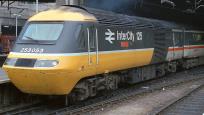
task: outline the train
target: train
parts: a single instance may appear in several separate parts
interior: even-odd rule
[[[66,95],[70,96],[76,100],[83,100],[97,95],[98,92],[104,90],[116,90],[121,83],[134,84],[143,81],[163,76],[168,73],[175,72],[180,68],[188,69],[200,65],[204,64],[204,31],[191,26],[166,21],[134,16],[130,16],[102,10],[79,6],[60,6],[60,7],[41,12],[33,16],[27,21],[6,60],[3,67],[11,81],[18,89],[25,93],[40,95],[53,95],[55,96]]]

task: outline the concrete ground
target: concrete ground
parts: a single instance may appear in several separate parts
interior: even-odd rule
[[[186,84],[182,84],[177,86],[173,86],[166,89],[164,87],[163,89],[159,91],[155,91],[151,93],[148,93],[143,95],[137,96],[129,100],[113,106],[111,107],[101,109],[101,111],[97,111],[97,115],[99,114],[100,115],[154,115],[160,109],[161,109],[171,103],[174,102],[179,99],[185,95],[189,93],[193,90],[204,84],[204,80],[200,80],[202,81],[191,82]]]

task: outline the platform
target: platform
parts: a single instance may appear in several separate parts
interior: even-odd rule
[[[203,115],[204,113],[204,86],[200,88],[193,92],[189,95],[182,99],[183,100],[178,101],[170,106],[166,109],[161,112],[160,115]]]
[[[195,114],[188,113],[181,114],[185,111],[178,112],[176,111],[172,114],[171,113],[171,111],[166,111],[168,112],[164,114],[160,112],[167,107],[172,103],[176,103],[179,100],[183,98],[187,95],[201,86],[204,85],[204,80],[203,75],[199,76],[203,79],[198,79],[194,81],[187,81],[183,83],[175,85],[169,86],[160,90],[154,91],[152,89],[152,92],[132,97],[124,102],[120,102],[116,105],[111,105],[106,108],[104,106],[102,112],[101,110],[96,112],[97,114],[104,115],[122,115],[126,114],[129,115],[202,115],[204,112],[204,98],[203,100],[204,94],[204,87],[202,91],[202,93],[201,98],[197,97],[193,98],[199,101],[194,101],[193,99],[189,99],[190,102],[183,103],[185,104],[189,104],[190,107],[187,107],[191,109],[191,106],[194,106],[193,111]],[[179,105],[180,108],[177,109],[180,109],[185,106],[187,105]],[[190,75],[191,74],[187,73],[183,76],[185,76],[189,77],[188,74]],[[175,75],[178,77],[179,75],[180,74]],[[177,110],[175,108],[171,110]],[[163,82],[166,83],[167,81]]]
[[[10,82],[10,81],[7,75],[4,71],[4,69],[3,71],[0,67],[0,84],[6,83]]]

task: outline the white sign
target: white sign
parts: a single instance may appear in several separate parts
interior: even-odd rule
[[[107,31],[105,33],[106,36],[105,39],[106,40],[111,44],[115,43],[113,42],[117,40],[118,41],[130,41],[134,42],[135,40],[135,36],[136,34],[137,40],[142,40],[143,38],[142,34],[144,33],[140,32],[136,32],[136,33],[135,35],[132,31],[122,32],[124,31],[117,31],[117,33],[112,32],[110,29],[107,29]]]
[[[134,42],[134,33],[131,31],[129,31],[125,33],[122,31],[118,32],[120,31],[117,31],[117,40],[124,41],[130,41]]]
[[[143,36],[142,38],[142,32],[137,32],[136,34],[137,36],[137,40],[142,40]]]
[[[114,33],[109,29],[106,29],[109,31],[104,33],[106,34],[104,35],[108,36],[104,39],[110,42],[109,43],[113,44],[113,42],[115,39],[115,37],[112,37],[116,34]]]

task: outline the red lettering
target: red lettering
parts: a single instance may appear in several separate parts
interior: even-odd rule
[[[129,47],[129,42],[121,42],[121,47],[125,47],[125,48]]]

